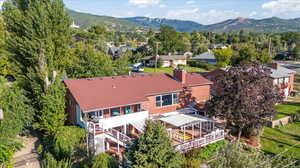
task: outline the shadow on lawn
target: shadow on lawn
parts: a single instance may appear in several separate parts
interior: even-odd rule
[[[275,142],[279,144],[278,147],[283,148],[284,146],[283,145],[289,146],[290,147],[294,145],[295,144],[290,144],[283,141],[275,140],[277,139],[267,137],[263,137],[263,138],[268,140],[271,141]],[[296,146],[292,147],[294,148],[296,148],[300,149],[300,145]]]

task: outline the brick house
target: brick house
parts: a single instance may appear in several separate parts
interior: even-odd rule
[[[264,68],[266,68],[270,70],[271,74],[270,73],[270,78],[272,78],[273,82],[273,86],[279,88],[281,93],[286,97],[290,96],[290,95],[294,89],[294,84],[295,74],[296,72],[294,71],[281,66],[277,63],[270,63],[269,65]],[[216,70],[202,74],[203,76],[212,81],[213,81],[217,80],[217,76],[222,75],[222,73],[226,73],[226,68],[221,68]],[[215,85],[212,85],[212,87],[211,91],[213,95],[217,92],[218,88],[217,89]]]
[[[203,104],[209,99],[212,82],[195,73],[188,73],[184,70],[176,69],[173,76],[166,74],[149,74],[109,77],[86,79],[68,79],[64,81],[67,88],[67,111],[70,123],[81,126],[89,132],[89,145],[96,153],[107,152],[113,152],[120,153],[125,147],[127,142],[136,137],[143,132],[146,120],[152,119],[161,121],[166,126],[175,148],[182,152],[209,144],[224,138],[224,131],[216,127],[214,120],[199,115],[197,108],[201,109]]]

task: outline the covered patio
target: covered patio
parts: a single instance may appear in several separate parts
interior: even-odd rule
[[[224,139],[224,131],[220,129],[215,126],[215,121],[207,117],[196,114],[182,114],[178,114],[170,115],[171,116],[162,117],[159,119],[165,126],[172,141],[175,148],[183,152],[196,148],[201,147],[219,140]]]

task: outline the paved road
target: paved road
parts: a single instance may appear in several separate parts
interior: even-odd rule
[[[300,62],[288,61],[278,61],[278,63],[279,63],[284,67],[288,68],[295,71],[299,74],[300,74]]]

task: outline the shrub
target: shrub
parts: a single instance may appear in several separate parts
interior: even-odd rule
[[[44,168],[71,168],[73,164],[72,163],[69,159],[67,159],[59,161],[55,160],[55,158],[49,153],[47,153],[45,158],[42,162],[42,163],[41,167]]]
[[[196,149],[187,154],[187,157],[192,158],[200,159],[202,160],[206,160],[212,157],[216,151],[221,149],[225,147],[225,143],[226,144],[224,140],[217,142],[209,145],[205,147],[198,149]]]
[[[82,128],[71,126],[64,126],[63,128],[62,126],[54,137],[53,147],[52,152],[56,159],[60,160],[72,157],[75,153],[76,149],[77,149],[81,146],[80,145],[81,140],[85,137],[85,132]]]
[[[202,68],[210,71],[211,70],[217,69],[216,68],[216,66],[209,64],[208,63],[195,60],[190,60],[186,63],[190,66],[193,67]]]
[[[201,160],[199,159],[186,157],[184,160],[183,164],[183,168],[199,168],[201,163]]]
[[[10,141],[4,139],[0,139],[0,168],[1,166],[9,168],[11,167],[11,161],[14,154],[17,150],[21,149],[22,145],[21,144],[16,142]]]
[[[92,160],[92,164],[91,168],[118,168],[119,166],[118,162],[115,157],[112,156],[106,153],[101,153],[101,154],[94,156]]]

